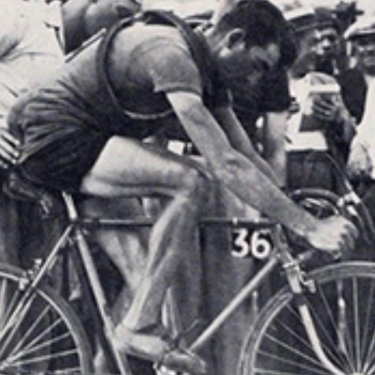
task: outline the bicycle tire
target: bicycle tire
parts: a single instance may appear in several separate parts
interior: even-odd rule
[[[313,317],[324,350],[328,358],[345,374],[367,375],[375,373],[375,263],[355,261],[326,266],[310,273],[307,278],[314,281],[316,288],[316,293],[306,293],[306,299]],[[297,311],[296,298],[287,287],[283,287],[263,308],[256,319],[249,334],[244,342],[239,362],[238,375],[292,375],[296,374],[313,375],[331,374],[319,361],[312,348]]]
[[[6,264],[0,264],[0,373],[4,375],[50,374],[71,375],[87,375],[93,373],[91,348],[81,324],[75,313],[65,300],[48,285],[41,285],[34,288],[29,299],[23,303],[19,302],[25,295],[22,289],[25,272],[17,267]]]

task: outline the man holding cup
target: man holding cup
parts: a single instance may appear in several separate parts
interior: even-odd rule
[[[317,52],[319,33],[317,28],[316,15],[313,9],[299,7],[286,13],[286,16],[295,28],[299,46],[298,56],[290,72],[290,88],[293,99],[287,133],[288,171],[288,188],[293,189],[303,187],[316,187],[323,188],[338,192],[340,190],[332,164],[332,159],[343,167],[347,154],[348,146],[355,132],[355,124],[345,107],[341,95],[339,86],[333,77],[323,73],[316,72]]]

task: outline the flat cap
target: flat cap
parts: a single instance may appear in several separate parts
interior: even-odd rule
[[[316,29],[318,25],[316,15],[312,7],[300,6],[302,7],[297,7],[292,9],[288,9],[284,11],[284,16],[288,22],[292,24],[294,28],[297,33],[307,31],[312,29]]]
[[[362,36],[370,35],[374,34],[374,39],[375,37],[375,15],[371,16],[366,16],[362,17],[357,21],[350,26],[346,31],[344,35],[345,39],[350,40],[352,40]]]

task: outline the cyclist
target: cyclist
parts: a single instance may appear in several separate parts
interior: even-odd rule
[[[54,80],[14,107],[12,125],[21,127],[23,136],[23,151],[18,169],[20,173],[34,182],[55,188],[81,192],[90,195],[105,197],[156,195],[169,198],[169,203],[156,221],[150,233],[148,263],[127,315],[117,328],[115,340],[123,351],[164,365],[176,371],[200,374],[205,372],[205,366],[199,357],[180,348],[171,346],[166,333],[160,323],[161,307],[167,289],[184,257],[188,256],[191,239],[204,206],[211,182],[222,183],[245,202],[292,229],[314,247],[331,253],[351,249],[357,231],[346,219],[339,217],[322,220],[316,219],[290,201],[276,186],[276,181],[270,169],[257,155],[232,111],[225,87],[229,87],[231,82],[251,74],[255,77],[278,64],[289,64],[294,46],[285,20],[278,9],[266,0],[254,0],[240,2],[217,23],[194,35],[207,71],[202,75],[185,37],[175,28],[165,25],[137,23],[132,27],[120,28],[111,34],[113,42],[105,44],[100,37],[86,45]],[[158,133],[169,124],[176,124],[182,127],[206,160],[206,168],[192,161],[141,142],[144,137]],[[103,67],[106,72],[107,81],[103,80]]]

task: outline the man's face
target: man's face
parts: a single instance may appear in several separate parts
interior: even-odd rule
[[[298,36],[299,49],[297,58],[293,66],[293,69],[296,74],[300,76],[303,76],[310,72],[315,70],[317,58],[317,51],[318,47],[319,35],[315,29],[310,31],[306,32],[302,35]]]
[[[339,35],[336,29],[332,27],[326,27],[328,28],[320,29],[319,32],[317,50],[318,57],[323,60],[327,60],[334,59],[337,55],[339,44]]]
[[[137,0],[92,0],[87,10],[85,17],[85,24],[86,34],[89,36],[93,35],[101,29],[110,27],[112,25],[121,18],[131,15],[140,10],[140,2]]]
[[[355,50],[356,58],[360,67],[371,74],[375,74],[375,33],[370,35],[365,35],[357,37],[354,41],[354,46]]]
[[[240,41],[229,47],[222,50],[218,57],[218,65],[222,77],[229,86],[233,83],[238,83],[238,80],[245,79],[254,83],[261,77],[263,73],[275,67],[279,60],[280,56],[279,46],[275,43],[269,43],[264,46],[255,46],[247,47],[244,41]]]

